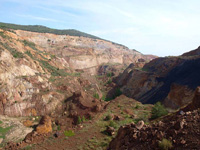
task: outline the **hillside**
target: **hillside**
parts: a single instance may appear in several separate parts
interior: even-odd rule
[[[91,118],[96,118],[100,112],[104,111],[108,102],[121,94],[116,90],[111,96],[107,96],[108,91],[112,89],[115,85],[112,81],[113,77],[121,73],[125,67],[134,62],[135,67],[141,67],[156,56],[147,56],[123,46],[107,41],[101,39],[89,38],[87,35],[75,36],[63,33],[64,34],[43,33],[20,30],[19,29],[24,29],[24,26],[15,26],[11,27],[4,27],[0,29],[0,121],[0,129],[0,139],[3,146],[9,141],[16,142],[21,141],[32,132],[39,123],[42,116],[50,116],[52,121],[48,121],[49,117],[43,118],[42,123],[48,122],[48,127],[37,132],[41,133],[41,138],[44,138],[43,130],[50,134],[47,136],[52,136],[51,130],[56,132],[56,127],[63,134],[65,130],[77,128],[77,122],[79,117],[83,117],[88,120]],[[56,124],[53,130],[50,123]],[[36,27],[35,30],[41,29],[44,27]]]
[[[44,26],[38,25],[19,25],[6,23],[0,22],[0,28],[2,29],[6,29],[21,30],[34,32],[43,33],[50,33],[58,35],[64,35],[77,36],[81,36],[90,38],[95,39],[100,39],[100,38],[86,33],[82,32],[72,29],[64,30],[52,29]]]
[[[200,57],[197,52],[195,56],[185,56],[171,57],[157,58],[146,64],[144,66],[142,69],[135,69],[132,64],[119,76],[116,78],[116,82],[121,89],[122,93],[129,97],[135,98],[136,99],[143,103],[149,103],[153,104],[159,101],[161,101],[168,107],[175,109],[185,105],[190,102],[194,94],[196,87],[200,85],[200,81],[198,77],[200,73],[199,70]],[[193,51],[187,53],[193,53]]]

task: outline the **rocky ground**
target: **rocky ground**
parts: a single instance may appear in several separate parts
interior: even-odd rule
[[[156,149],[160,150],[163,147],[158,144],[164,139],[167,139],[171,144],[172,146],[167,147],[170,149],[183,150],[187,150],[192,149],[199,150],[200,148],[200,110],[196,110],[192,111],[189,111],[179,115],[174,115],[166,117],[164,120],[157,122],[159,123],[154,123],[151,125],[145,125],[141,120],[140,124],[135,124],[133,123],[129,125],[123,126],[119,129],[117,136],[112,141],[109,146],[109,150],[115,150],[130,149],[134,150],[143,149],[147,150]]]
[[[118,134],[111,142],[109,146],[109,150],[113,150],[130,149],[134,150],[143,149],[164,149],[163,146],[166,146],[165,149],[187,150],[191,149],[200,150],[200,109],[199,104],[200,96],[199,88],[197,88],[194,96],[192,102],[180,110],[176,112],[162,118],[155,120],[150,124],[144,124],[143,120],[136,124],[133,123],[122,127],[118,130]],[[163,139],[166,141],[162,143]]]

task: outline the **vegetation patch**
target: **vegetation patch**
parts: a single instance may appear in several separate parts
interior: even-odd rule
[[[20,52],[15,49],[10,47],[7,42],[6,44],[5,42],[5,44],[1,42],[0,44],[12,54],[14,58],[23,58],[24,57],[23,53]]]
[[[5,138],[5,136],[8,131],[13,127],[11,126],[9,127],[5,127],[7,128],[0,127],[0,138],[6,139]]]
[[[70,137],[75,135],[74,131],[70,130],[66,130],[64,133],[64,134],[66,137]]]
[[[166,108],[160,103],[162,102],[157,102],[152,109],[151,113],[152,115],[151,114],[151,119],[155,119],[168,114],[168,112]]]
[[[26,51],[25,54],[26,54],[33,59],[33,56],[31,52],[30,51]]]
[[[167,150],[172,148],[172,142],[164,138],[165,139],[161,139],[163,140],[158,142],[160,143],[157,144],[159,144],[159,148],[162,150]]]
[[[36,46],[35,48],[35,43],[25,40],[22,41],[25,46],[29,46],[31,48],[35,50],[37,50]]]

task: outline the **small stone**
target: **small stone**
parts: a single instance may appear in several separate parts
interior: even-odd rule
[[[28,139],[26,139],[25,141],[26,143],[30,143],[32,142]]]
[[[181,110],[179,113],[180,115],[184,115],[185,113]]]
[[[131,127],[135,128],[134,127],[136,126],[134,122],[132,122],[131,125]]]
[[[54,135],[57,139],[61,134],[60,133],[60,132],[57,131]]]
[[[161,121],[159,121],[158,125],[161,127],[165,124]]]
[[[181,140],[181,144],[185,144],[187,142],[185,140]]]
[[[105,132],[109,134],[107,135],[110,135],[111,136],[115,134],[115,129],[112,127],[108,126]]]
[[[137,139],[137,133],[134,133],[133,135],[133,139]]]
[[[136,126],[136,127],[138,130],[142,129],[144,125],[144,121],[139,121]]]
[[[3,141],[3,138],[0,138],[0,145]]]
[[[186,112],[186,116],[187,115],[191,114],[191,111]]]

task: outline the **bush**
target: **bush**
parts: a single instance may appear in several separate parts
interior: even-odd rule
[[[64,133],[65,136],[68,137],[74,136],[76,134],[71,130],[66,130]]]
[[[82,121],[80,116],[78,116],[77,124],[81,124]]]
[[[151,113],[152,115],[151,114],[151,119],[155,119],[168,114],[168,112],[164,106],[159,102],[157,102],[152,109]]]
[[[25,46],[29,46],[31,48],[35,50],[37,50],[35,46],[36,46],[35,43],[25,40],[22,41]]]
[[[107,84],[111,84],[112,82],[111,78],[109,78],[109,81],[108,79]]]
[[[107,77],[112,77],[112,72],[108,72],[110,73],[107,73]]]
[[[85,116],[82,117],[82,122],[85,122],[86,120]]]
[[[105,117],[105,121],[108,121],[112,119],[112,116],[110,114]]]
[[[117,129],[117,125],[114,121],[110,121],[109,126],[114,128]]]
[[[30,57],[33,58],[33,56],[31,52],[29,51],[24,52]]]
[[[99,99],[99,94],[97,93],[96,92],[93,96],[94,98]]]
[[[167,150],[171,148],[172,148],[172,142],[164,138],[164,139],[161,140],[163,141],[159,141],[159,148],[163,150]]]
[[[113,100],[114,99],[122,94],[121,90],[119,89],[121,88],[117,88],[116,87],[115,92],[113,96]]]

